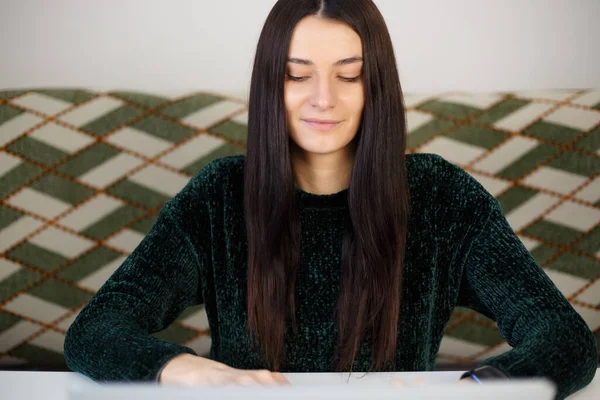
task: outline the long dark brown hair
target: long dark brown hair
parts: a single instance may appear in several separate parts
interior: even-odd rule
[[[363,80],[365,101],[362,120],[355,138],[357,147],[348,190],[349,215],[342,248],[340,292],[335,312],[338,337],[336,352],[331,368],[336,371],[351,371],[360,345],[366,334],[371,334],[372,351],[370,371],[394,370],[398,329],[409,202],[405,162],[405,146],[406,126],[402,95],[392,43],[383,17],[372,0],[279,0],[267,17],[258,42],[250,87],[247,151],[245,164],[244,197],[248,244],[248,328],[271,370],[278,371],[285,366],[284,336],[289,325],[295,333],[295,292],[300,240],[300,219],[296,204],[295,184],[290,153],[290,140],[284,102],[284,82],[290,41],[296,24],[304,17],[314,15],[345,23],[360,35],[363,48]]]

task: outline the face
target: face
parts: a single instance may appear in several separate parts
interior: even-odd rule
[[[359,35],[345,24],[313,16],[309,16],[301,20],[295,28],[290,45],[284,93],[287,120],[292,140],[301,151],[317,154],[328,154],[347,151],[350,143],[356,134],[361,120],[364,103],[364,93],[362,79],[362,44]]]

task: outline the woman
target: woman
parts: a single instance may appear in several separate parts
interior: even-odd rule
[[[175,197],[166,203],[151,231],[80,313],[66,335],[65,354],[69,367],[98,380],[153,380],[171,383],[287,383],[281,371],[412,371],[433,369],[444,329],[455,306],[470,307],[495,320],[513,350],[485,361],[464,379],[483,380],[487,377],[546,376],[558,384],[560,398],[589,384],[596,370],[596,344],[588,327],[536,263],[509,226],[496,200],[465,172],[436,155],[405,155],[405,119],[393,48],[383,19],[371,0],[279,0],[270,13],[259,40],[250,91],[247,155],[220,158],[198,172]],[[204,303],[213,340],[209,359],[196,356],[191,349],[159,340],[150,335],[169,326],[188,306]]]

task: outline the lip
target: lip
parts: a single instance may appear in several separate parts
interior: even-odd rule
[[[301,120],[314,129],[322,131],[328,131],[335,128],[341,121],[330,120],[320,119],[303,119]]]

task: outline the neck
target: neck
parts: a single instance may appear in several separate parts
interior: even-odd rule
[[[354,145],[350,144],[336,153],[323,154],[309,153],[299,148],[292,141],[291,146],[291,157],[295,180],[298,187],[305,192],[316,194],[329,194],[336,193],[349,187],[352,168],[354,159],[355,151]]]

